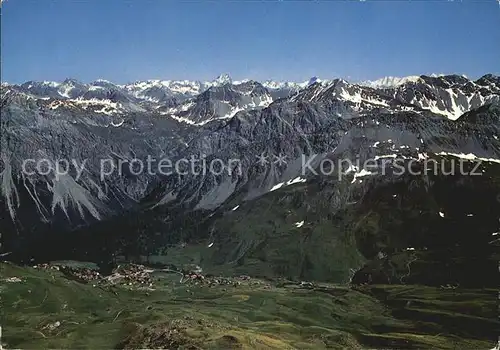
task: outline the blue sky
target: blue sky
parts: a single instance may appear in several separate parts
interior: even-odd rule
[[[2,80],[15,83],[31,80],[62,80],[69,76],[87,82],[100,78],[120,83],[148,79],[190,79],[209,80],[226,71],[235,79],[251,78],[301,81],[313,76],[328,78],[340,77],[356,80],[372,79],[388,75],[399,76],[436,73],[456,73],[474,77],[489,73],[500,74],[500,6],[496,0],[430,1],[280,1],[247,1],[103,0],[7,0],[2,6]]]

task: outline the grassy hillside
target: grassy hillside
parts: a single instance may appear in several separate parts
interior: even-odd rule
[[[355,289],[327,284],[300,284],[284,281],[228,278],[224,284],[212,284],[188,282],[180,284],[178,274],[155,274],[153,286],[140,287],[136,285],[84,283],[69,279],[60,271],[1,264],[2,282],[1,286],[3,335],[2,344],[5,348],[86,348],[91,349],[114,348],[186,348],[190,349],[253,348],[267,349],[344,348],[471,349],[492,349],[499,325],[495,315],[497,295],[495,290],[451,289],[414,286],[366,286]]]

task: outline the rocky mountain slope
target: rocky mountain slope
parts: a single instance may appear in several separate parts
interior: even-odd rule
[[[498,220],[495,199],[498,190],[500,79],[489,74],[473,82],[461,76],[417,77],[386,88],[352,84],[340,79],[298,85],[232,81],[226,76],[208,84],[184,82],[145,82],[122,86],[103,81],[85,84],[70,79],[62,83],[28,83],[18,86],[2,84],[2,157],[1,170],[3,251],[18,260],[49,259],[53,256],[68,255],[102,261],[125,255],[140,259],[144,256],[170,256],[201,260],[213,269],[223,266],[259,274],[342,281],[348,281],[366,262],[370,277],[358,273],[356,279],[382,278],[376,261],[392,261],[408,248],[430,249],[431,244],[385,237],[408,229],[408,221],[400,218],[430,213],[420,226],[424,236],[433,237],[440,213],[453,203],[440,203],[437,196],[460,185],[467,192],[466,203],[474,203],[488,194],[486,210],[476,219],[458,218],[441,227],[442,231],[467,227],[461,219],[480,225],[482,264],[491,262],[490,241]],[[394,174],[397,165],[420,167],[427,159],[464,160],[472,164],[481,160],[480,177],[462,176],[453,181],[447,176],[404,177]],[[205,158],[191,171],[160,174],[137,170],[137,159],[145,163],[148,157],[173,161]],[[364,221],[362,235],[353,225],[364,217],[393,217],[381,208],[395,205],[403,212],[392,218],[401,225],[385,227],[376,219]],[[71,160],[67,174],[57,175],[53,169],[34,169],[40,159],[46,159],[46,168],[62,159]],[[408,205],[379,202],[378,191],[406,198]],[[400,192],[411,183],[422,198],[420,205],[411,193]],[[216,175],[209,164],[215,158],[227,167]],[[193,246],[197,258],[176,248],[183,243]],[[397,266],[387,279],[401,278],[405,269]],[[471,246],[465,230],[457,245],[463,247]],[[332,251],[339,252],[336,264],[327,263]],[[112,164],[117,167],[104,176],[101,169]],[[459,247],[448,256],[463,257]],[[26,171],[21,170],[26,159],[32,159]],[[367,242],[359,237],[368,234],[375,237]],[[375,162],[369,169],[362,165],[368,160]],[[476,187],[486,188],[474,193]]]

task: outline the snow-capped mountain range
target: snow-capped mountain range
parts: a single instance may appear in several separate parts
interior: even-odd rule
[[[226,85],[238,85],[252,81],[249,79],[235,81],[227,74],[222,74],[212,81],[170,80],[151,80],[139,81],[122,85],[113,83],[109,81],[100,79],[87,84],[79,82],[75,79],[67,79],[62,82],[46,81],[41,82],[29,81],[20,85],[11,85],[19,88],[34,95],[45,97],[62,98],[85,98],[85,94],[89,96],[94,94],[98,95],[115,90],[125,92],[138,99],[155,102],[160,102],[166,97],[175,97],[181,100],[187,98],[193,97],[207,90],[212,87],[218,87]],[[272,91],[289,90],[299,90],[319,80],[316,77],[302,83],[290,82],[280,82],[269,80],[262,83],[262,86]],[[6,83],[2,84],[6,86],[11,84]]]
[[[107,115],[119,115],[130,112],[156,112],[192,124],[206,123],[211,120],[232,118],[238,111],[262,108],[281,98],[293,97],[297,99],[304,98],[299,96],[301,91],[310,98],[321,96],[332,97],[358,110],[365,110],[369,104],[374,108],[385,108],[403,110],[425,109],[453,120],[469,110],[491,102],[498,101],[500,92],[498,77],[487,75],[474,81],[458,75],[410,76],[402,78],[388,77],[377,80],[353,84],[341,79],[321,80],[315,77],[303,83],[267,81],[261,83],[251,80],[233,81],[229,75],[224,74],[209,82],[161,80],[150,80],[121,85],[104,80],[99,80],[86,84],[73,79],[67,79],[62,82],[29,82],[19,85],[11,85],[4,83],[3,87],[31,95],[35,98],[48,100],[50,108],[80,108]]]
[[[420,78],[420,76],[395,77],[389,76],[385,77],[372,81],[364,81],[359,84],[367,86],[374,88],[392,88],[411,82],[417,82]]]

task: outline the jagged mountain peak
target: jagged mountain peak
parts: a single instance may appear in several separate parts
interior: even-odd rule
[[[62,84],[73,85],[85,85],[78,80],[78,79],[69,77],[71,78],[66,78],[62,83]]]
[[[454,85],[463,85],[469,82],[469,79],[461,75],[453,74],[447,75],[440,75],[438,76],[434,75],[429,76],[421,75],[420,78],[423,82],[444,87],[450,87]]]
[[[220,75],[212,82],[213,85],[218,86],[232,84],[232,79],[229,74],[225,73],[224,73]]]
[[[106,87],[110,87],[117,88],[119,87],[115,84],[107,80],[102,79],[98,79],[89,84],[92,86]]]
[[[487,86],[491,85],[495,85],[500,86],[500,76],[497,76],[493,74],[488,74],[484,75],[474,82],[480,85]]]
[[[308,82],[308,85],[311,85],[319,81],[318,77],[314,76],[310,78]]]

